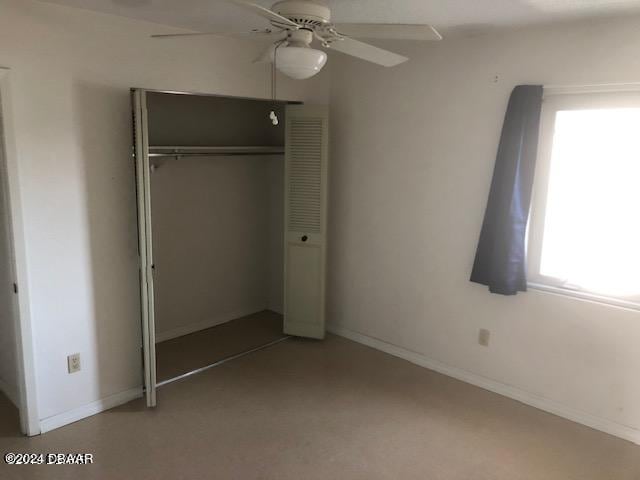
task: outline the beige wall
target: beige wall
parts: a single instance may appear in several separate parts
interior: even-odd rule
[[[30,293],[36,349],[37,387],[40,418],[50,417],[140,386],[140,341],[135,190],[131,154],[130,86],[204,92],[265,98],[270,92],[267,67],[250,63],[261,47],[232,40],[203,38],[165,42],[148,39],[149,34],[169,29],[152,24],[25,0],[0,0],[0,65],[11,68],[12,96],[21,193],[23,204]],[[324,101],[327,94],[325,74],[309,82],[279,82],[279,95],[294,99]],[[76,352],[82,353],[82,372],[68,375],[65,356]]]
[[[268,197],[269,219],[268,226],[269,230],[268,257],[269,264],[268,269],[268,296],[267,309],[283,314],[284,290],[284,186],[284,157],[272,157],[268,159],[267,174],[269,188]]]
[[[518,83],[589,84],[640,82],[640,38],[637,19],[496,33],[490,35],[446,40],[436,45],[395,45],[412,60],[392,70],[334,56],[331,70],[332,152],[332,195],[329,285],[329,318],[333,326],[358,332],[403,348],[450,367],[527,392],[569,411],[640,430],[640,353],[640,313],[538,291],[507,297],[489,294],[487,288],[468,282],[487,197],[503,118],[510,90]],[[491,330],[491,345],[487,350],[476,343],[479,327]]]

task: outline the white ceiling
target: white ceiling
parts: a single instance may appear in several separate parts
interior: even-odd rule
[[[640,0],[324,0],[331,8],[334,22],[429,23],[444,31],[486,28],[550,22],[596,16],[625,15],[631,13],[640,13]],[[221,0],[46,0],[52,3],[87,9],[199,31],[216,30],[233,31],[265,26],[267,21]],[[254,2],[269,8],[276,0],[253,0]]]

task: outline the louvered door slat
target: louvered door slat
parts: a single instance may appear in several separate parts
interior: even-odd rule
[[[322,136],[323,118],[292,117],[289,123],[289,141],[288,150],[290,155],[289,162],[289,204],[296,207],[289,209],[288,219],[289,229],[304,230],[309,233],[320,233],[321,198],[321,188]]]

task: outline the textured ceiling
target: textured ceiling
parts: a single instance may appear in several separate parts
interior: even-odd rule
[[[324,0],[332,9],[333,21],[338,22],[429,23],[445,31],[486,28],[550,22],[597,16],[625,15],[631,13],[640,13],[640,0]],[[150,21],[156,23],[200,31],[223,29],[227,31],[266,26],[266,21],[233,5],[220,0],[48,0],[48,2]],[[253,2],[268,7],[275,2],[268,0],[253,0]]]

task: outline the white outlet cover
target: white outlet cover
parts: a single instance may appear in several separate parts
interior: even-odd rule
[[[76,353],[71,355],[70,354],[67,358],[68,368],[68,373],[73,373],[77,372],[81,370],[80,353]]]
[[[483,346],[487,347],[489,346],[490,336],[490,331],[486,329],[480,329],[478,337],[478,343]]]

